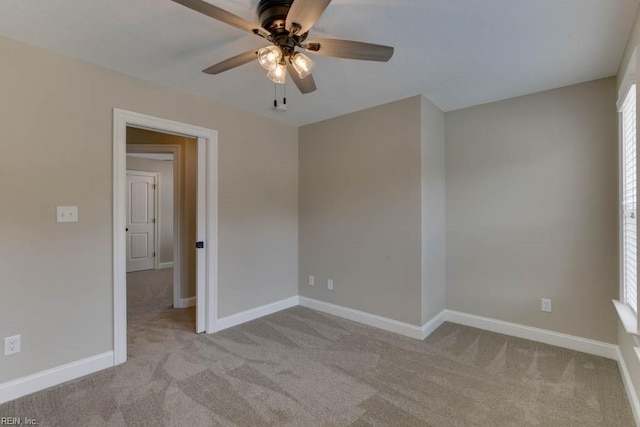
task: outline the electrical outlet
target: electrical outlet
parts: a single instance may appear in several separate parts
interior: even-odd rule
[[[551,299],[542,298],[541,301],[541,311],[546,312],[552,312],[552,304]]]
[[[333,287],[334,283],[332,279],[328,279],[327,282],[327,287],[329,290],[333,290]]]
[[[314,286],[315,284],[315,280],[314,276],[310,275],[309,276],[308,284],[311,286]]]
[[[56,206],[56,212],[57,222],[78,222],[78,206]]]
[[[21,338],[20,334],[15,336],[7,337],[4,338],[4,355],[9,355],[21,352]]]

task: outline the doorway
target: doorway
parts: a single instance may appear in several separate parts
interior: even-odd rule
[[[186,308],[195,305],[195,298],[183,297],[181,291],[182,287],[187,288],[189,296],[195,295],[195,290],[182,283],[195,283],[195,250],[193,245],[184,246],[185,242],[196,240],[194,226],[187,229],[185,222],[192,226],[195,222],[195,189],[196,183],[195,160],[196,156],[195,147],[197,142],[194,138],[172,135],[149,130],[127,127],[126,139],[127,168],[151,170],[159,173],[161,183],[156,191],[159,208],[156,225],[158,231],[156,269],[172,269],[173,276],[171,280],[172,292],[171,304],[176,308]],[[187,144],[191,145],[189,152],[189,166],[193,169],[189,175],[189,180],[184,179],[184,152]],[[191,198],[190,209],[185,209],[185,194]],[[181,254],[186,250],[190,251],[188,259]],[[185,186],[191,191],[186,193]]]
[[[218,153],[217,132],[212,130],[122,110],[114,109],[114,179],[113,183],[114,197],[114,222],[113,226],[114,250],[114,364],[124,363],[127,358],[126,277],[126,248],[127,242],[126,227],[127,213],[126,209],[127,185],[126,171],[127,127],[131,127],[197,139],[196,218],[196,241],[182,243],[200,247],[195,254],[195,288],[196,323],[195,332],[213,333],[216,329],[217,309],[217,179]]]
[[[175,214],[179,207],[174,199],[178,199],[178,191],[174,191],[174,170],[177,166],[173,153],[165,153],[163,149],[155,150],[150,146],[146,149],[136,149],[146,144],[132,145],[129,141],[148,142],[162,142],[168,137],[188,141],[194,146],[196,140],[127,127],[126,245],[127,253],[127,321],[130,345],[132,338],[132,330],[137,330],[138,337],[145,331],[139,327],[141,322],[150,315],[163,318],[175,328],[179,325],[173,321],[180,318],[181,326],[187,331],[194,329],[193,314],[177,314],[175,308],[187,308],[195,305],[195,298],[189,298],[190,304],[180,304],[186,300],[180,298],[180,287],[179,274],[174,276],[174,258],[176,266],[180,264],[180,257],[175,257],[179,252],[173,245],[175,235],[180,233],[181,229],[174,220]],[[195,212],[191,220],[195,222]],[[195,295],[193,290],[190,295]]]

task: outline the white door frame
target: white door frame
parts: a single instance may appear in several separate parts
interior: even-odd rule
[[[182,151],[180,145],[172,144],[126,144],[127,153],[169,153],[173,154],[173,180],[174,184],[173,199],[173,302],[174,308],[187,308],[180,296],[180,292],[182,279],[181,271],[182,267],[181,259],[183,227],[182,224],[182,212],[184,196],[182,190]]]
[[[114,108],[113,135],[113,272],[114,298],[114,366],[123,363],[127,360],[126,271],[126,244],[125,239],[126,215],[126,129],[128,125],[151,130],[198,138],[198,161],[199,165],[198,172],[198,182],[206,182],[206,188],[197,190],[200,198],[203,190],[207,200],[203,208],[205,230],[203,234],[205,245],[203,257],[206,261],[204,271],[204,292],[197,291],[197,305],[205,305],[196,310],[205,315],[205,332],[212,333],[216,330],[217,311],[218,269],[218,142],[217,131],[160,118]]]
[[[154,241],[154,245],[153,250],[155,254],[154,257],[154,269],[159,269],[159,260],[160,256],[159,249],[159,223],[160,219],[159,208],[159,201],[160,174],[155,172],[142,171],[127,169],[126,171],[126,175],[144,176],[154,177],[154,185],[157,185],[154,189],[154,221],[153,225]]]

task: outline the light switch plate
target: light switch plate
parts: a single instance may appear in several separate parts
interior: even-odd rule
[[[78,206],[56,206],[57,218],[57,222],[78,222]]]

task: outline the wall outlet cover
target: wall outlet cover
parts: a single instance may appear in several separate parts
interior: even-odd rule
[[[57,222],[78,222],[78,206],[56,206],[56,214]]]
[[[7,355],[18,353],[21,351],[21,335],[14,335],[16,336],[4,337],[4,354]]]

